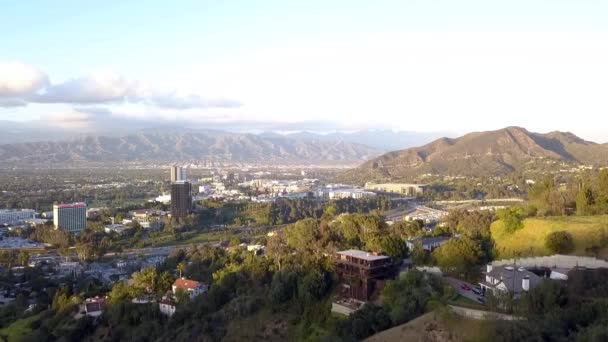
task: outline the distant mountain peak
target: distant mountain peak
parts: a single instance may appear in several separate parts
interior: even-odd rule
[[[357,169],[346,172],[346,177],[365,181],[381,179],[393,179],[406,178],[427,173],[451,175],[471,175],[475,176],[505,174],[518,170],[528,161],[543,159],[593,165],[608,165],[608,146],[586,141],[569,132],[533,133],[522,127],[512,126],[491,131],[469,133],[457,138],[441,138],[422,146],[388,153],[365,163]]]

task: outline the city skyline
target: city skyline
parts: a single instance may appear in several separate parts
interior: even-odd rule
[[[472,1],[456,4],[413,1],[366,4],[353,2],[259,2],[255,4],[182,1],[177,3],[146,2],[90,4],[86,5],[64,1],[49,4],[15,3],[0,14],[0,29],[7,33],[18,28],[19,34],[3,36],[4,51],[0,61],[0,120],[38,123],[67,130],[94,132],[100,127],[184,125],[230,130],[315,131],[319,132],[373,129],[464,133],[517,125],[536,132],[570,131],[584,138],[602,143],[608,142],[608,136],[602,129],[608,107],[602,96],[607,92],[608,26],[604,19],[608,13],[608,5],[598,2],[572,3],[568,2],[518,1],[503,5]]]

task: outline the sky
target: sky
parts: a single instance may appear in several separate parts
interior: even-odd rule
[[[94,131],[101,126],[181,125],[239,130],[322,131],[372,129],[462,133],[517,125],[542,133],[555,130],[570,131],[584,138],[608,143],[608,1],[583,0],[444,1],[440,0],[309,1],[218,1],[10,1],[0,1],[0,120],[32,122],[79,131]]]

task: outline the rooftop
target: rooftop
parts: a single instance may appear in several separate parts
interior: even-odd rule
[[[436,237],[420,237],[410,240],[413,243],[420,241],[423,245],[427,244],[431,244],[438,243],[449,240],[453,237],[445,236],[438,236]]]
[[[173,285],[177,288],[188,289],[194,289],[200,286],[202,284],[199,282],[194,280],[190,280],[185,278],[180,278],[176,279]]]
[[[515,267],[511,264],[506,266],[494,266],[490,272],[486,272],[485,274],[495,279],[501,280],[501,282],[495,285],[490,284],[483,282],[487,286],[494,287],[503,282],[509,291],[515,292],[522,292],[522,280],[527,277],[530,281],[530,288],[533,288],[541,282],[541,278],[535,274],[522,267]]]
[[[35,212],[35,210],[31,209],[0,209],[0,213],[10,213],[21,212],[25,212],[29,213],[31,212]]]
[[[60,209],[66,209],[75,208],[86,207],[86,204],[84,203],[73,203],[71,204],[65,204],[55,205]]]
[[[336,254],[348,256],[360,259],[371,261],[387,259],[389,259],[389,257],[388,256],[380,255],[375,255],[369,252],[359,250],[355,250],[351,249],[351,250],[340,251]]]

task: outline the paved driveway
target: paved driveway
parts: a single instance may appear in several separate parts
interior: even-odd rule
[[[474,301],[480,303],[484,303],[480,300],[479,299],[480,295],[475,294],[472,290],[473,289],[473,288],[478,286],[478,284],[472,284],[455,278],[449,277],[444,277],[444,278],[457,292],[459,294],[464,297],[468,298]],[[465,290],[460,287],[464,284],[466,284],[471,290]]]

